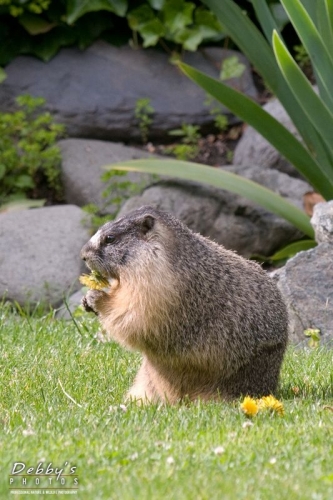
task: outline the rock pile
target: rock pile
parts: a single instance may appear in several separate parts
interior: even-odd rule
[[[289,260],[283,268],[274,273],[275,278],[287,304],[290,318],[290,340],[294,343],[306,343],[304,331],[310,328],[319,329],[323,344],[333,340],[333,267],[332,263],[333,247],[333,202],[328,203],[320,203],[315,206],[314,213],[311,222],[315,230],[318,246],[313,249],[299,253],[293,258]]]
[[[14,99],[17,95],[26,94],[43,97],[47,100],[46,107],[59,122],[65,124],[70,136],[117,141],[140,140],[138,121],[135,117],[135,109],[139,99],[150,99],[150,104],[154,111],[152,117],[153,121],[149,129],[150,140],[163,139],[169,130],[177,128],[183,123],[197,124],[207,128],[212,125],[213,119],[209,107],[205,104],[206,98],[204,91],[183,75],[175,65],[170,64],[168,54],[154,49],[134,50],[128,46],[116,47],[100,40],[82,52],[77,48],[63,48],[48,64],[30,56],[19,56],[6,67],[7,78],[0,87],[0,111],[10,111],[13,107]],[[226,80],[228,84],[252,97],[256,97],[257,92],[253,82],[250,65],[244,56],[238,52],[212,47],[201,51],[186,54],[184,61],[213,77],[218,79],[222,61],[236,55],[245,70],[240,76]],[[236,118],[223,108],[230,122]]]
[[[150,132],[152,138],[163,138],[168,130],[178,127],[184,122],[208,126],[213,119],[204,103],[205,97],[202,91],[182,75],[176,67],[169,64],[165,54],[150,50],[134,51],[128,47],[116,48],[99,41],[83,53],[73,48],[65,49],[47,64],[27,56],[20,56],[6,68],[8,78],[0,87],[0,111],[11,110],[16,95],[27,93],[46,97],[49,110],[58,120],[66,124],[70,135],[76,137],[59,142],[62,153],[62,173],[67,204],[17,212],[0,213],[0,296],[23,305],[40,303],[57,307],[71,292],[77,292],[69,301],[74,309],[82,296],[78,279],[82,269],[79,253],[90,234],[83,222],[85,215],[81,207],[93,202],[107,214],[115,214],[115,205],[105,205],[103,194],[105,186],[101,179],[103,165],[136,158],[147,158],[151,155],[141,149],[110,141],[139,139],[138,123],[134,116],[135,103],[141,98],[149,98],[154,109],[153,122]],[[300,238],[302,234],[287,222],[243,198],[217,188],[170,179],[155,179],[147,175],[131,173],[126,176],[129,188],[122,191],[123,201],[120,216],[144,204],[150,204],[172,213],[194,230],[247,257],[257,254],[269,256],[282,246]],[[333,338],[333,267],[331,263],[333,244],[333,202],[317,205],[312,219],[318,246],[293,258],[274,275],[288,305],[291,321],[291,341],[298,343],[304,340],[304,329],[319,328],[324,341]],[[312,189],[285,160],[263,139],[249,127],[238,144],[234,157],[234,165],[224,168],[268,187],[302,209],[304,195]],[[188,54],[185,61],[213,76],[218,76],[220,60],[235,53],[211,47],[202,53]],[[252,96],[256,95],[248,63],[239,55],[247,70],[237,79],[231,79],[228,83]],[[280,104],[275,99],[264,107],[296,135],[295,129]],[[135,185],[139,192],[133,197],[131,188]],[[110,187],[115,189],[114,180]]]

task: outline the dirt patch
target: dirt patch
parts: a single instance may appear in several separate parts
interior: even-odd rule
[[[238,142],[244,130],[244,124],[231,127],[224,133],[212,134],[199,138],[196,145],[197,149],[196,153],[185,160],[212,166],[216,166],[231,165],[233,158],[233,153]],[[181,143],[180,141],[170,144],[155,144],[149,143],[143,147],[143,150],[163,156],[168,156],[174,158],[178,157],[176,155],[171,153],[170,150]]]

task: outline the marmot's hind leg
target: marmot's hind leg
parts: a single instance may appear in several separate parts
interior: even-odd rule
[[[255,397],[260,397],[269,395],[275,393],[278,383],[280,370],[285,350],[285,344],[280,345],[263,349],[260,352],[250,359],[248,364],[240,368],[238,372],[222,382],[221,394],[231,397],[237,397],[249,395]]]
[[[150,378],[148,370],[146,365],[147,361],[144,359],[142,364],[135,378],[135,380],[132,386],[129,390],[126,396],[126,400],[130,400],[135,401],[139,404],[142,404],[158,402],[159,399],[157,395],[153,384]]]

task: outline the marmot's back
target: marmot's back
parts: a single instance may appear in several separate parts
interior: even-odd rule
[[[104,225],[86,245],[82,253],[90,268],[109,278],[113,278],[115,284],[108,294],[101,292],[89,292],[84,305],[97,312],[108,335],[127,347],[138,349],[144,354],[144,361],[129,396],[174,401],[186,396],[208,398],[220,395],[228,397],[243,394],[264,395],[274,391],[278,381],[279,372],[287,340],[288,321],[286,309],[276,285],[259,266],[194,233],[172,216],[149,207],[144,207],[117,221]]]

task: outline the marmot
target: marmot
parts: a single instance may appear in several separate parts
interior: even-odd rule
[[[143,355],[143,363],[128,394],[128,398],[155,402],[160,401],[174,403],[182,400],[232,398],[243,395],[262,396],[275,392],[288,335],[288,320],[286,307],[275,283],[258,264],[243,258],[191,230],[170,214],[145,206],[116,221],[104,224],[83,248],[81,256],[90,269],[109,279],[112,284],[108,291],[90,290],[83,299],[84,308],[97,314],[107,335],[129,349],[139,350]]]

